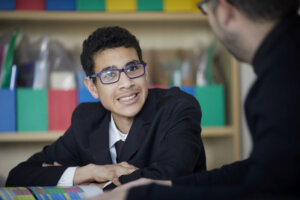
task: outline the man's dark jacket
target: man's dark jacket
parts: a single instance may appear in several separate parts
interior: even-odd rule
[[[127,199],[146,200],[164,200],[168,199],[177,200],[188,199],[186,200],[229,199],[300,199],[300,92],[300,16],[293,15],[287,17],[278,23],[272,31],[267,36],[258,49],[253,61],[254,70],[257,76],[257,79],[247,97],[245,107],[246,117],[253,141],[253,149],[248,159],[224,166],[222,168],[172,180],[174,188],[159,186],[154,184],[137,188],[134,188],[130,191]]]
[[[201,131],[200,123],[201,119],[201,112],[199,104],[195,98],[181,91],[177,88],[167,89],[169,90],[157,89],[150,89],[147,99],[144,106],[140,112],[135,118],[121,153],[120,158],[121,161],[126,161],[139,169],[129,175],[120,176],[120,182],[125,183],[143,177],[158,179],[168,179],[201,171],[206,169],[205,153],[200,135]],[[41,152],[37,153],[24,162],[20,164],[10,171],[6,184],[6,186],[55,186],[67,167],[72,166],[83,166],[92,163],[100,165],[112,164],[109,148],[109,125],[111,113],[104,108],[100,102],[80,104],[73,113],[71,126],[62,137],[52,144],[44,148]],[[62,167],[42,167],[42,163],[52,163],[55,161],[63,165]]]

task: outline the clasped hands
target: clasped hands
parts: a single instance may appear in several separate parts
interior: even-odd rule
[[[126,162],[122,162],[117,164],[103,165],[90,164],[80,167],[76,169],[73,181],[73,185],[96,185],[102,189],[105,184],[110,181],[116,185],[117,186],[121,185],[119,178],[120,176],[130,174],[136,170],[139,169],[134,166],[129,164]],[[44,163],[42,165],[43,167],[56,166],[62,166],[60,163],[56,162],[52,163],[54,164],[50,164]]]

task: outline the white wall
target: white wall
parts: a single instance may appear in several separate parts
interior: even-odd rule
[[[244,110],[244,105],[248,92],[256,77],[253,70],[253,67],[247,64],[241,62],[240,67],[240,93],[241,97],[240,97],[242,108],[240,109],[241,111],[241,151],[242,158],[247,158],[249,155],[252,148],[252,142],[247,124],[246,122]]]

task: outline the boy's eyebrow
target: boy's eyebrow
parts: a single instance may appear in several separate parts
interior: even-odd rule
[[[102,69],[100,72],[108,70],[117,69],[117,66],[113,65],[112,66],[108,66]],[[133,64],[135,64],[139,62],[139,60],[132,60],[128,62],[124,65],[127,66]]]
[[[109,66],[102,69],[100,72],[114,69],[117,69],[117,67],[113,65],[114,66]]]
[[[135,64],[139,62],[139,60],[134,60],[127,62],[125,66],[132,65],[130,64]]]

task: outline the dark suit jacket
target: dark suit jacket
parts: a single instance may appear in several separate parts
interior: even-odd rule
[[[149,90],[149,94],[144,106],[141,111],[135,118],[124,146],[120,157],[121,161],[126,161],[140,169],[129,175],[120,176],[120,182],[125,183],[143,177],[158,179],[168,179],[201,171],[206,169],[205,153],[200,136],[201,129],[200,127],[201,113],[199,104],[195,98],[181,91],[177,88],[167,89],[169,90],[155,89]],[[104,108],[101,103],[81,103],[73,113],[71,126],[62,137],[52,144],[44,148],[42,152],[37,153],[24,162],[20,164],[10,171],[6,184],[6,186],[37,186],[56,185],[61,176],[67,167],[72,166],[83,166],[90,163],[94,163],[99,165],[112,164],[108,143],[109,141],[108,132],[111,113]],[[61,163],[64,167],[42,167],[42,163],[52,163],[55,161]]]
[[[247,120],[253,141],[253,149],[248,159],[224,166],[222,168],[183,177],[177,178],[172,181],[174,187],[164,187],[156,185],[152,185],[131,189],[127,199],[146,200],[163,200],[170,199],[174,200],[189,199],[189,200],[228,199],[300,199],[300,125],[299,127],[300,118],[300,17],[295,15],[293,16],[288,16],[280,22],[275,27],[267,36],[256,53],[253,63],[254,70],[257,75],[257,79],[250,91],[246,101],[245,108]]]

